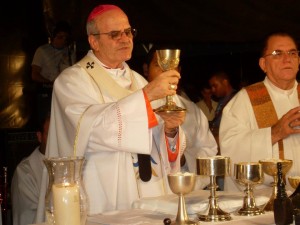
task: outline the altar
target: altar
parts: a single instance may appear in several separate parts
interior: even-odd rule
[[[170,194],[165,196],[141,199],[134,202],[131,209],[127,210],[113,211],[87,217],[86,225],[159,225],[163,225],[163,221],[165,218],[169,218],[173,221],[176,217],[178,208],[178,196],[174,194]],[[219,207],[223,210],[230,213],[232,219],[228,221],[214,222],[205,222],[201,221],[197,224],[209,225],[213,224],[228,225],[226,224],[235,225],[271,225],[275,224],[273,212],[265,212],[264,214],[255,216],[242,216],[238,215],[237,210],[242,207],[244,192],[226,192],[221,191],[217,192]],[[209,191],[203,190],[197,190],[199,191],[194,191],[185,197],[186,208],[189,218],[196,221],[198,213],[204,212],[207,207]],[[269,199],[271,191],[270,187],[263,189],[255,190],[255,197],[257,206],[262,208]],[[41,224],[35,224],[38,225],[48,225],[45,223]]]

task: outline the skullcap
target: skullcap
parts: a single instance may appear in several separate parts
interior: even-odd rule
[[[92,20],[96,17],[110,10],[117,9],[121,10],[118,6],[107,4],[103,4],[105,5],[99,5],[94,8],[89,15],[87,21],[88,22]]]

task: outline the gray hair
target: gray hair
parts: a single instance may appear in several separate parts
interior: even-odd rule
[[[95,20],[92,20],[86,23],[86,27],[87,35],[89,35],[99,33],[99,31],[97,27],[96,22]]]

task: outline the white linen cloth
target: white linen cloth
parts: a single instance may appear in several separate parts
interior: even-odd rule
[[[271,127],[260,129],[258,129],[252,106],[247,93],[245,89],[241,89],[230,101],[223,110],[222,119],[220,127],[220,145],[222,155],[230,157],[232,169],[233,170],[234,163],[243,162],[257,162],[262,159],[279,158],[279,152],[277,143],[272,146],[271,137]],[[291,109],[299,105],[297,86],[297,82],[295,82],[294,87],[289,90],[282,90],[272,84],[270,80],[266,77],[264,81],[263,81],[269,93],[279,119]],[[292,175],[299,175],[300,167],[300,153],[299,149],[300,143],[300,134],[293,134],[283,140],[284,148],[284,156],[286,159],[290,159],[294,160],[292,168],[288,171],[287,176]],[[237,190],[239,189],[234,182],[226,178],[224,190]],[[269,185],[269,183],[273,181],[273,178],[265,174],[264,183]],[[287,183],[286,189],[291,189],[291,188],[288,182]]]
[[[143,210],[139,210],[135,209],[136,210],[124,211],[120,211],[112,212],[111,215],[107,214],[101,214],[93,216],[88,218],[86,225],[146,225],[163,225],[163,220],[167,215],[162,214],[154,213],[150,211]],[[256,216],[240,216],[232,215],[232,220],[228,221],[216,222],[200,222],[199,225],[217,225],[215,224],[224,225],[275,225],[273,212],[269,212],[264,214]],[[40,224],[34,224],[37,225],[47,225],[45,222]],[[176,220],[174,216],[170,218],[172,221]],[[196,218],[189,218],[192,220],[196,221]]]
[[[156,212],[169,214],[173,215],[177,215],[178,201],[178,196],[173,194],[168,195],[155,198],[143,198],[138,200],[133,203],[133,208],[155,211]],[[203,213],[208,207],[210,191],[206,190],[197,190],[185,196],[186,209],[188,214],[191,215],[198,213]],[[245,195],[243,192],[231,192],[221,191],[217,192],[218,202],[219,207],[224,211],[231,213],[242,207],[243,203],[243,199]],[[255,200],[257,206],[261,206],[268,202],[269,198],[271,194],[271,188],[266,188],[255,191]]]
[[[168,195],[154,198],[147,198],[136,201],[133,205],[133,209],[129,210],[113,211],[95,215],[88,217],[86,225],[99,225],[97,224],[106,225],[162,225],[165,218],[169,218],[173,221],[176,219],[178,203],[178,195]],[[228,225],[226,224],[235,225],[256,225],[260,224],[269,225],[274,225],[274,216],[273,212],[265,212],[265,214],[254,216],[239,216],[235,211],[242,207],[242,204],[244,193],[238,192],[216,192],[219,198],[218,202],[221,209],[231,213],[232,220],[219,222],[200,222],[200,224],[210,225],[213,224]],[[200,190],[202,191],[195,191],[185,196],[185,200],[189,218],[191,220],[197,221],[197,214],[199,209],[203,210],[207,206],[209,191]],[[271,190],[271,188],[254,190],[254,195],[258,206],[260,207],[268,201]],[[47,225],[45,224],[35,224],[38,225]]]

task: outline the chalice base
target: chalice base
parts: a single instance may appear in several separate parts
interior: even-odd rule
[[[258,208],[259,207],[256,207],[252,208],[241,208],[238,212],[239,215],[244,216],[254,216],[264,214],[264,211]]]
[[[171,222],[171,225],[199,225],[200,223],[195,221],[189,220],[185,221],[175,221]]]
[[[212,212],[211,214],[211,212],[206,215],[198,214],[198,219],[201,221],[209,222],[212,221],[228,221],[232,219],[229,213],[225,212],[219,208],[214,208]]]
[[[165,112],[169,113],[176,112],[183,112],[187,110],[176,105],[166,105],[168,104],[161,106],[159,108],[152,110],[155,112]]]

